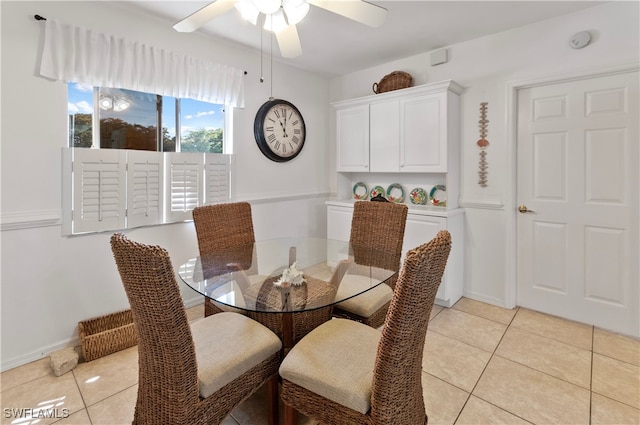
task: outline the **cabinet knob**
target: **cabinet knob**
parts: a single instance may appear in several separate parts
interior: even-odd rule
[[[368,164],[366,164],[365,163],[364,168],[368,168]]]

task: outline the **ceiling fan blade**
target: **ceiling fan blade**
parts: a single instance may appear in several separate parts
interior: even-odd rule
[[[233,8],[234,4],[234,0],[217,0],[198,10],[174,25],[173,28],[179,32],[193,32],[214,18],[227,12]]]
[[[387,9],[362,0],[306,0],[311,4],[337,14],[374,28],[380,27],[385,21],[387,13]]]
[[[276,32],[276,36],[281,53],[283,57],[288,58],[292,58],[302,55],[302,50],[301,45],[296,26],[294,25],[289,25],[289,26],[277,33]]]

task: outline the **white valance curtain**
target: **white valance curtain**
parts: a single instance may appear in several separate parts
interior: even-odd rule
[[[207,102],[228,105],[240,108],[244,107],[244,86],[243,71],[227,66],[173,52],[106,34],[98,33],[88,29],[60,23],[47,18],[46,22],[44,47],[42,56],[40,74],[45,77],[70,82],[79,82],[101,87],[121,88],[181,98],[190,98]]]

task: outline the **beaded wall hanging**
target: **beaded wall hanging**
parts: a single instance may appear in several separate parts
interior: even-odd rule
[[[488,172],[487,170],[488,166],[486,158],[487,152],[486,150],[489,145],[489,141],[486,139],[489,120],[487,120],[487,102],[482,102],[480,105],[480,119],[479,124],[480,132],[480,138],[477,142],[477,145],[480,149],[479,169],[478,174],[479,178],[478,183],[482,188],[488,187]]]

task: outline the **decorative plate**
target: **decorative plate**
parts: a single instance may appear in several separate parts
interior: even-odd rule
[[[424,189],[417,187],[419,188],[414,188],[410,193],[410,200],[412,204],[420,205],[424,205],[427,203],[428,195]]]
[[[436,185],[431,189],[430,194],[430,199],[431,203],[435,206],[446,206],[447,197],[446,188],[444,185]]]
[[[383,187],[379,186],[375,186],[371,189],[370,194],[370,198],[373,198],[378,195],[385,197],[385,191]]]
[[[401,185],[397,183],[392,183],[387,189],[387,198],[390,202],[399,203],[403,203],[404,201],[405,193],[404,189]]]
[[[366,185],[362,182],[357,182],[353,187],[353,198],[356,199],[366,199],[368,194],[368,189]]]

